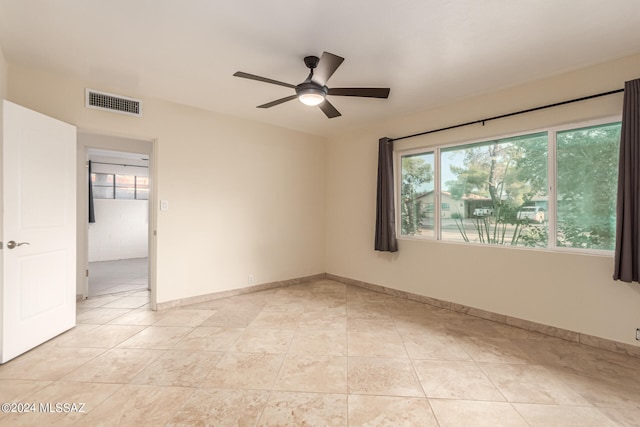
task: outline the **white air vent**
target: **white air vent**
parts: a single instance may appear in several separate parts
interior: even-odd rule
[[[142,105],[140,100],[118,95],[102,92],[86,88],[86,107],[91,108],[137,116],[142,116]]]

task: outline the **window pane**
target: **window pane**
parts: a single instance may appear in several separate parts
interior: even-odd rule
[[[116,187],[116,199],[134,199],[135,197],[135,189],[132,187]]]
[[[135,177],[136,187],[139,189],[144,188],[148,189],[149,187],[149,178],[147,177],[141,176],[137,176]]]
[[[116,175],[116,186],[119,187],[134,187],[135,185],[135,176],[127,175]]]
[[[401,161],[402,176],[401,191],[401,235],[410,235],[433,236],[434,232],[434,162],[434,153],[422,153],[421,154],[402,156]]]
[[[91,178],[93,189],[93,197],[96,199],[113,199],[114,193],[113,188],[114,178],[114,174],[95,173],[91,173]]]
[[[441,231],[443,240],[461,241],[499,245],[546,246],[548,232],[546,212],[547,208],[547,133],[539,133],[450,148],[441,150],[441,167],[442,203],[449,203],[450,211],[442,211]],[[534,208],[536,214],[532,216],[524,213],[522,208]]]
[[[114,178],[114,174],[92,173],[91,176],[92,183],[96,186],[113,186]]]
[[[94,199],[113,199],[114,197],[113,187],[100,187],[94,186],[93,189],[93,195]]]
[[[136,193],[135,198],[139,200],[148,200],[149,196],[149,189],[140,188],[136,188]]]
[[[139,200],[148,200],[149,196],[149,178],[144,176],[136,176],[135,179],[136,185],[136,189],[135,198]]]
[[[618,165],[618,151],[620,136],[620,124],[616,123],[561,132],[557,133],[557,226],[558,232],[556,238],[557,246],[610,250],[615,249],[615,223]]]

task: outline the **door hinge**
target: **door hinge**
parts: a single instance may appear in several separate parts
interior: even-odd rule
[[[90,270],[86,269],[86,277],[89,277],[89,271]]]

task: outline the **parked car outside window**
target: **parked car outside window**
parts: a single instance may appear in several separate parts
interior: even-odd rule
[[[531,222],[535,222],[540,224],[545,221],[545,209],[539,206],[523,206],[517,213],[517,219]]]
[[[478,217],[482,217],[489,216],[493,215],[493,209],[487,208],[475,208],[473,212],[473,216]]]

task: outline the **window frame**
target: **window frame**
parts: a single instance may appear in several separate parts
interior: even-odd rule
[[[439,243],[456,244],[485,247],[498,247],[519,250],[530,250],[605,256],[614,257],[614,251],[601,249],[565,247],[557,246],[557,133],[561,132],[622,122],[621,115],[614,115],[538,128],[468,140],[460,140],[451,143],[432,145],[426,145],[404,149],[394,149],[395,208],[397,213],[396,234],[399,240],[434,241]],[[546,213],[548,218],[547,226],[548,239],[545,247],[536,247],[501,245],[448,240],[442,240],[441,219],[442,215],[441,202],[441,160],[442,150],[474,144],[479,144],[504,139],[547,132],[547,196],[548,200]],[[402,235],[401,201],[402,157],[430,153],[434,154],[434,206],[440,207],[434,214],[434,234],[429,236],[411,235]]]

